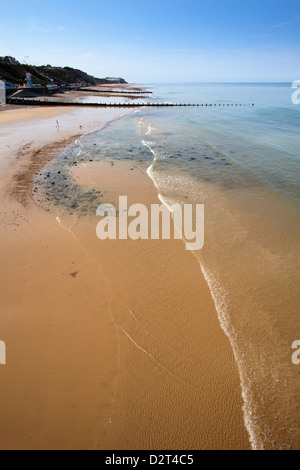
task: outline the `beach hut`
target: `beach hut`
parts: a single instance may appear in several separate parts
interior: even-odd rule
[[[6,103],[6,89],[5,82],[1,80],[0,81],[0,105],[5,105]]]

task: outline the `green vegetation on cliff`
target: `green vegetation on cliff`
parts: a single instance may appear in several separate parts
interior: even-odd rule
[[[45,66],[34,66],[16,63],[15,65],[11,64],[0,63],[0,79],[4,80],[9,83],[17,84],[21,84],[25,83],[26,73],[32,74],[33,83],[45,86],[50,84],[53,82],[59,85],[65,85],[85,83],[88,85],[97,85],[101,84],[112,83],[112,81],[108,79],[99,79],[89,75],[80,70],[67,67],[62,68],[60,67],[53,67],[49,65]],[[116,79],[114,83],[127,83],[122,79]]]

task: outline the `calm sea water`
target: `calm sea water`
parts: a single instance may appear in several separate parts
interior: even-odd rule
[[[299,300],[300,296],[300,245],[299,241],[300,217],[300,145],[300,106],[293,105],[291,85],[283,84],[232,85],[183,84],[159,86],[153,90],[166,101],[217,104],[229,103],[245,105],[255,103],[255,106],[169,109],[158,112],[145,113],[140,125],[146,135],[142,142],[153,152],[154,160],[149,172],[166,204],[188,201],[205,204],[206,220],[205,226],[206,238],[204,250],[195,254],[210,287],[218,311],[220,322],[231,342],[239,368],[244,402],[245,421],[254,449],[270,449],[299,448],[300,388],[299,369],[291,363],[291,343],[300,336]]]
[[[255,103],[254,109],[250,106],[234,108],[223,107],[198,109],[173,109],[157,113],[152,119],[153,125],[161,126],[168,122],[168,131],[176,133],[176,139],[180,136],[185,158],[190,158],[188,145],[199,144],[203,143],[224,154],[228,161],[233,167],[225,175],[236,178],[240,175],[247,180],[260,183],[281,194],[288,199],[299,202],[300,195],[299,180],[300,175],[299,158],[300,107],[292,104],[292,90],[290,84],[236,85],[181,84],[181,85],[162,85],[153,89],[154,93],[161,97],[168,102],[199,103],[218,104],[229,103],[245,105]],[[198,164],[196,171],[198,175],[210,173],[212,177],[223,178],[219,170],[213,171],[211,165],[208,171],[206,166],[200,170]],[[164,143],[170,145],[171,139],[165,139]],[[201,163],[201,155],[197,155],[197,160]],[[189,170],[194,174],[195,168]],[[177,140],[174,147],[178,147]]]
[[[244,405],[245,421],[253,447],[257,449],[283,449],[300,447],[300,394],[299,367],[292,363],[292,343],[300,337],[299,299],[300,295],[300,245],[299,240],[300,218],[300,155],[300,106],[292,104],[292,84],[165,84],[146,86],[154,92],[151,100],[203,104],[235,104],[244,106],[214,106],[210,107],[142,109],[113,123],[104,130],[84,137],[76,148],[61,159],[61,193],[75,155],[78,162],[127,159],[147,164],[149,174],[166,204],[191,202],[205,204],[205,248],[194,253],[210,287],[222,327],[230,340],[239,369]],[[64,204],[73,210],[89,207],[96,208],[99,202],[97,193],[83,192],[70,180]],[[52,198],[59,197],[60,187],[58,181]],[[47,187],[49,198],[52,189]]]

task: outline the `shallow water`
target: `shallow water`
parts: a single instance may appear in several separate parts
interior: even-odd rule
[[[169,102],[255,104],[255,106],[154,109],[143,109],[112,124],[106,129],[83,137],[74,149],[60,156],[58,171],[57,161],[49,165],[37,180],[49,205],[55,204],[57,212],[84,215],[95,212],[97,205],[105,199],[105,194],[91,190],[82,191],[70,176],[70,168],[81,163],[104,161],[127,160],[149,167],[148,173],[166,204],[193,202],[205,204],[205,248],[195,254],[210,287],[217,309],[221,325],[231,342],[239,368],[243,393],[245,421],[254,449],[272,449],[299,448],[299,366],[293,366],[291,345],[300,335],[299,303],[300,233],[299,140],[300,106],[292,105],[290,85],[281,84],[241,85],[182,84],[153,86],[154,98]]]

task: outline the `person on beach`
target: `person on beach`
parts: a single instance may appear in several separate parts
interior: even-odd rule
[[[56,120],[56,127],[59,132],[60,124],[59,126],[59,122],[60,121]]]

